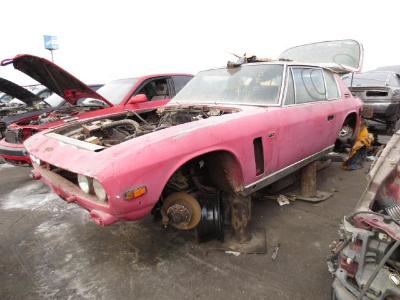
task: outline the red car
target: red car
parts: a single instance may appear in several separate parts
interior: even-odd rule
[[[50,89],[54,93],[48,101],[61,102],[65,99],[70,105],[44,114],[26,118],[10,125],[7,130],[4,139],[0,141],[0,156],[10,163],[18,165],[31,163],[29,156],[25,150],[23,143],[27,138],[40,131],[62,125],[67,122],[122,112],[126,110],[149,109],[165,105],[193,76],[188,74],[164,74],[148,75],[135,78],[116,80],[108,83],[95,91],[72,75],[53,63],[43,58],[30,55],[18,55],[14,59],[2,61],[2,65],[13,64],[15,68],[26,74]]]
[[[69,202],[75,202],[89,211],[93,220],[104,226],[122,220],[137,220],[151,213],[162,216],[163,222],[179,229],[199,228],[202,233],[214,229],[220,237],[222,228],[221,203],[229,204],[241,216],[248,215],[250,195],[331,151],[343,127],[350,126],[356,132],[359,124],[362,102],[352,95],[338,74],[359,69],[362,56],[362,46],[355,41],[347,40],[311,44],[290,49],[284,52],[279,60],[263,60],[251,57],[221,68],[199,72],[168,105],[155,109],[121,113],[73,123],[35,135],[24,143],[33,160],[33,178],[40,179],[48,185],[62,198]],[[249,224],[244,216],[242,224]],[[232,221],[232,226],[243,226]]]

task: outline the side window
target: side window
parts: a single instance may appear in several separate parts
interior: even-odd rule
[[[293,77],[295,89],[295,100],[296,104],[326,100],[326,92],[324,79],[322,69],[308,68],[299,68],[295,67],[297,68],[292,68]]]
[[[336,79],[333,73],[327,70],[324,70],[325,79],[327,91],[327,99],[329,100],[336,99],[340,98],[340,96]]]
[[[162,100],[170,97],[169,94],[170,94],[168,88],[167,78],[164,78],[160,79],[156,79],[149,82],[144,85],[137,94],[145,94],[149,100]]]
[[[181,76],[173,76],[173,80],[175,89],[175,94],[176,94],[193,78],[189,76],[179,75]]]
[[[288,69],[288,79],[286,96],[285,101],[285,105],[290,105],[295,104],[295,94],[294,87],[293,76],[291,70],[292,69]]]

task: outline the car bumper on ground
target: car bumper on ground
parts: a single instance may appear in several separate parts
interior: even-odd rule
[[[131,211],[127,213],[119,214],[115,213],[109,203],[100,203],[95,195],[90,195],[84,192],[76,185],[58,174],[38,165],[34,162],[33,165],[34,169],[31,174],[31,177],[36,180],[40,180],[50,187],[56,194],[68,203],[75,203],[89,211],[91,218],[99,225],[104,226],[113,224],[121,220],[128,220],[132,221],[142,218],[150,213],[149,209],[145,208],[145,209]]]
[[[27,164],[31,164],[31,161],[29,155],[26,150],[24,146],[21,144],[13,144],[7,143],[4,139],[0,141],[0,157],[1,157],[6,161],[13,164],[18,165]]]

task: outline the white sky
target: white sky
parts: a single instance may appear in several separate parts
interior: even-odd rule
[[[293,1],[284,0],[270,1],[211,1],[169,0],[161,1],[79,0],[2,0],[1,4],[0,29],[0,59],[10,58],[17,54],[27,53],[50,58],[50,52],[44,49],[43,34],[57,35],[60,49],[55,52],[55,62],[85,82],[90,83],[102,83],[115,79],[162,72],[184,72],[195,73],[201,70],[224,65],[228,59],[233,59],[227,52],[254,54],[261,57],[276,57],[282,51],[292,46],[317,41],[350,38],[358,40],[365,46],[364,70],[386,65],[400,64],[400,47],[398,36],[400,4],[399,0],[362,1],[340,0],[322,1],[305,0]],[[34,82],[11,67],[0,67],[0,76],[22,84],[29,84]]]

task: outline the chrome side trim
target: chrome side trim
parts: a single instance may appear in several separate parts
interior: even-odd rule
[[[335,145],[331,145],[323,150],[301,160],[295,163],[280,170],[270,174],[244,187],[242,194],[245,196],[249,195],[254,192],[259,190],[275,182],[296,171],[310,163],[324,156],[333,150],[334,146]]]
[[[49,137],[60,141],[61,142],[83,149],[96,152],[99,151],[103,150],[105,147],[98,145],[79,140],[75,139],[65,136],[52,132],[46,134],[45,135]]]

